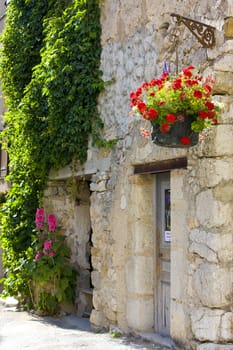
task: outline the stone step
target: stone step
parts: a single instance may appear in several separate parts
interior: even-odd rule
[[[93,296],[93,289],[89,288],[87,289],[82,289],[79,294],[78,311],[78,315],[82,317],[90,317],[91,312],[93,308],[93,304],[92,300]]]

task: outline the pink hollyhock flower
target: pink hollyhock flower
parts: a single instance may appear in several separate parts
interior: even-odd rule
[[[47,240],[45,241],[43,247],[44,245],[44,250],[43,248],[44,254],[46,252],[47,254],[50,249],[51,249],[52,243],[52,242],[50,239],[49,241]]]
[[[45,219],[44,218],[44,209],[42,208],[37,208],[35,221],[37,229],[38,228],[43,229],[43,224]]]
[[[49,231],[52,231],[50,232],[54,231],[57,225],[57,223],[55,215],[51,214],[50,215],[49,213],[48,218]]]
[[[48,253],[49,256],[53,256],[55,253],[55,251],[54,250],[50,250]]]
[[[37,261],[40,259],[41,255],[41,251],[37,251],[35,258],[36,262]]]

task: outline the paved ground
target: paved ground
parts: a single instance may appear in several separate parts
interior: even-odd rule
[[[0,303],[0,350],[88,350],[146,350],[167,350],[167,347],[158,345],[144,340],[140,337],[123,337],[115,338],[108,333],[97,333],[91,330],[89,320],[85,318],[81,318],[74,316],[64,316],[59,318],[47,317],[40,317],[24,312],[17,311],[15,307],[8,307]]]

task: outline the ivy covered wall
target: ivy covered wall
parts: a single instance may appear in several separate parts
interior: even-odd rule
[[[51,168],[57,169],[69,163],[73,160],[82,163],[86,160],[89,136],[91,135],[94,142],[99,140],[99,131],[102,125],[97,109],[97,97],[103,86],[99,66],[101,49],[100,42],[100,13],[98,0],[11,0],[7,10],[7,16],[5,28],[1,38],[2,46],[0,60],[0,71],[3,90],[8,111],[5,116],[6,126],[5,130],[2,134],[2,139],[10,159],[8,180],[10,184],[10,188],[6,204],[1,213],[2,233],[2,246],[4,250],[4,263],[7,273],[4,283],[6,293],[14,294],[21,293],[26,294],[24,267],[26,260],[26,252],[31,243],[31,238],[34,227],[34,218],[36,209],[39,205]]]

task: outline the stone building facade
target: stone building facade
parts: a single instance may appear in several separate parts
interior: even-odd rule
[[[94,149],[90,144],[87,161],[83,167],[70,166],[51,174],[49,186],[43,199],[46,211],[55,213],[62,224],[72,251],[72,262],[80,267],[80,275],[77,288],[77,312],[81,315],[89,311],[91,323],[97,327],[117,327],[124,332],[142,333],[149,336],[158,335],[157,339],[177,344],[181,349],[212,350],[233,350],[233,344],[233,175],[233,5],[231,0],[204,1],[190,0],[173,0],[168,2],[156,0],[101,0],[102,42],[101,68],[103,72],[103,79],[110,82],[99,98],[99,110],[104,122],[104,136],[108,139],[117,138],[118,142],[112,150]],[[207,132],[203,141],[188,150],[155,146],[149,139],[142,138],[139,131],[140,120],[129,118],[129,93],[144,81],[160,75],[164,61],[169,62],[174,72],[178,56],[179,70],[190,64],[200,68],[205,76],[210,75],[215,79],[215,98],[225,104],[219,124]],[[213,48],[205,49],[184,25],[179,28],[179,43],[177,51],[172,37],[176,25],[170,13],[180,14],[215,27],[216,44]],[[170,191],[171,229],[164,232],[164,195]],[[90,311],[90,298],[93,306]]]
[[[45,195],[45,203],[56,212],[63,222],[72,251],[73,262],[78,264],[81,272],[78,290],[93,289],[93,307],[90,317],[91,323],[97,327],[118,326],[122,331],[162,335],[164,339],[169,338],[183,349],[212,350],[233,350],[233,227],[232,223],[233,211],[233,40],[232,28],[233,8],[231,1],[198,1],[194,0],[165,2],[156,0],[149,1],[139,0],[106,0],[101,2],[102,18],[102,53],[101,66],[104,80],[111,82],[99,98],[99,109],[105,125],[104,134],[107,139],[118,137],[118,142],[112,151],[94,149],[90,146],[87,161],[83,168],[74,169],[69,167],[51,175],[51,183]],[[141,137],[139,131],[140,121],[129,117],[129,93],[144,81],[160,75],[164,61],[169,62],[174,71],[178,53],[179,70],[190,64],[200,68],[205,76],[210,75],[215,79],[215,98],[225,104],[219,124],[207,132],[204,140],[188,150],[160,147]],[[170,13],[180,14],[215,27],[216,44],[213,48],[205,49],[185,26],[179,27],[179,45],[177,50],[171,38],[176,26]],[[160,231],[161,201],[160,188],[169,183],[171,193],[171,243]],[[76,305],[82,308],[80,293]],[[169,258],[163,259],[163,254],[170,254]]]

